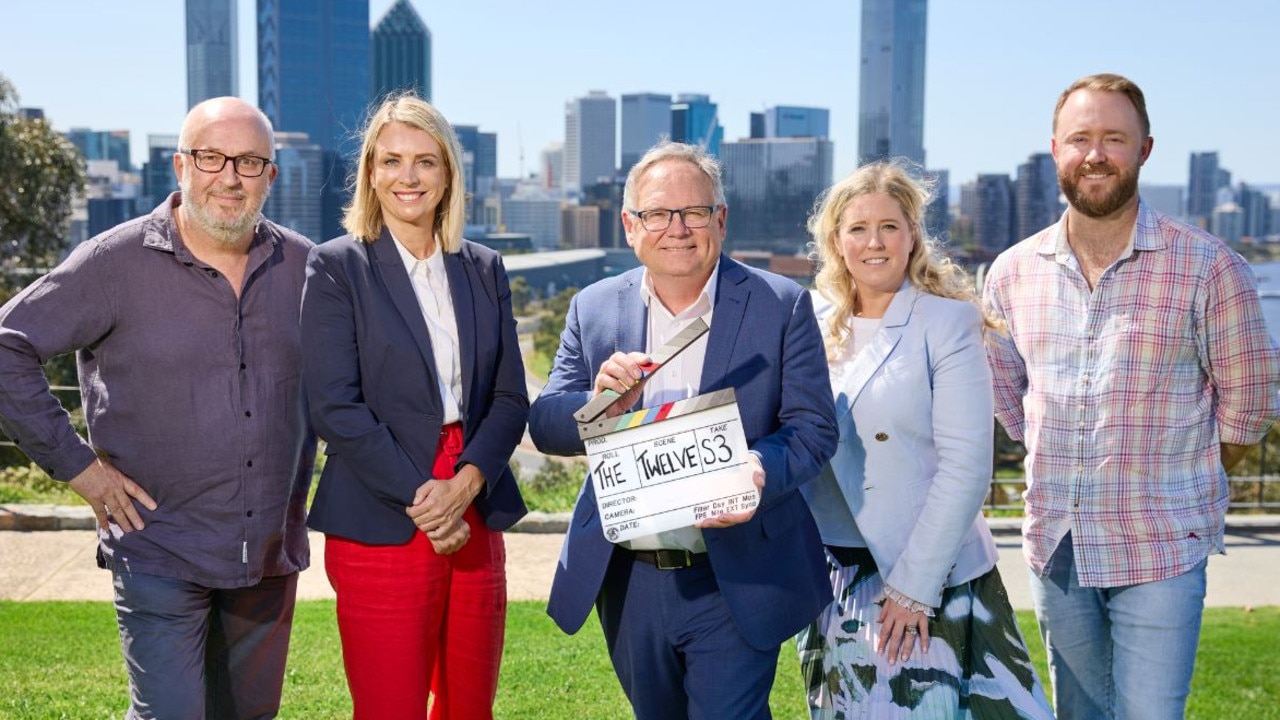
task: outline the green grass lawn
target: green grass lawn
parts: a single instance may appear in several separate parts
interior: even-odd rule
[[[0,603],[0,717],[14,720],[119,718],[128,700],[112,606],[107,603]],[[598,625],[591,620],[577,636],[563,636],[545,615],[542,602],[521,602],[510,606],[506,649],[495,715],[504,719],[586,720],[629,717],[629,708],[611,670]],[[1280,636],[1280,607],[1251,610],[1214,608],[1207,611],[1187,718],[1207,720],[1248,717],[1252,720],[1280,720],[1280,675],[1277,671],[1275,642]],[[284,693],[282,717],[313,719],[350,717],[331,601],[299,602]],[[782,720],[806,718],[794,649],[784,645],[771,702],[775,718]],[[1046,677],[1043,651],[1030,613],[1022,612],[1018,618],[1042,678]]]

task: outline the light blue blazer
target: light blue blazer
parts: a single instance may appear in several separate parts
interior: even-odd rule
[[[938,608],[943,589],[985,575],[997,562],[997,550],[980,510],[989,487],[993,466],[993,391],[983,343],[981,317],[976,305],[923,293],[906,281],[894,297],[874,338],[853,360],[837,387],[838,368],[831,368],[839,438],[837,452],[815,481],[800,487],[814,513],[825,542],[859,536],[870,551],[886,584],[916,601]],[[815,293],[815,310],[823,327],[834,306]]]

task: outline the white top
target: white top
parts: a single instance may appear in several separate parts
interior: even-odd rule
[[[647,270],[643,274],[640,289],[640,295],[648,309],[646,352],[651,353],[662,347],[696,318],[700,318],[711,327],[718,271],[718,262],[695,302],[683,311],[674,315],[665,307],[652,288],[652,280]],[[709,333],[707,333],[657,371],[644,387],[642,407],[651,407],[695,396],[699,392]],[[707,552],[701,529],[691,526],[685,528],[637,537],[621,544],[634,550],[679,549],[697,553]]]
[[[440,243],[436,241],[434,253],[420,261],[396,239],[395,244],[407,272],[430,336],[439,389],[443,406],[443,424],[459,422],[462,417],[462,384],[457,324]]]

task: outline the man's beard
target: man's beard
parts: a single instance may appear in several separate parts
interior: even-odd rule
[[[238,245],[252,230],[256,224],[262,208],[269,193],[269,188],[258,198],[242,189],[235,192],[221,186],[212,186],[207,189],[204,197],[197,197],[188,181],[180,184],[182,192],[182,205],[186,210],[186,216],[203,231],[220,244],[231,246]],[[208,195],[215,192],[222,194],[232,193],[248,201],[240,215],[226,217],[210,211],[208,207]]]
[[[1102,218],[1110,216],[1125,206],[1137,194],[1138,182],[1138,170],[1136,166],[1130,170],[1105,162],[1093,164],[1086,163],[1079,166],[1074,173],[1065,173],[1059,170],[1059,180],[1060,186],[1070,205],[1085,216],[1093,218]],[[1081,177],[1101,170],[1113,172],[1114,186],[1099,197],[1089,195],[1081,191],[1079,186]]]

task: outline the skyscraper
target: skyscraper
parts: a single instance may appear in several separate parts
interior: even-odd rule
[[[626,175],[647,150],[664,137],[670,137],[672,121],[672,103],[670,94],[646,93],[621,95],[621,157],[620,174]]]
[[[829,137],[829,111],[824,108],[785,106],[777,106],[766,110],[764,114],[765,132],[764,136],[777,138],[792,137]]]
[[[593,184],[601,178],[610,178],[616,173],[617,147],[617,101],[604,91],[597,90],[566,103],[565,116],[564,174],[563,187],[567,193],[580,193],[583,187]]]
[[[1016,224],[1014,232],[1014,241],[1024,239],[1059,220],[1061,212],[1058,200],[1059,190],[1056,166],[1052,155],[1048,153],[1036,153],[1029,156],[1028,161],[1018,166],[1015,188],[1015,212]]]
[[[719,122],[717,104],[711,102],[707,94],[678,94],[671,108],[671,140],[699,146],[714,157],[719,157],[721,144],[723,140],[723,128]]]
[[[1217,203],[1217,191],[1220,185],[1218,152],[1192,153],[1190,157],[1189,179],[1187,197],[1187,214],[1194,222],[1198,222],[1201,227],[1208,227],[1208,222]]]
[[[859,163],[901,156],[923,166],[925,158],[923,143],[926,27],[927,12],[926,0],[862,0],[859,112]]]
[[[379,99],[390,93],[411,90],[429,102],[431,98],[431,33],[409,0],[396,0],[374,27],[371,38],[373,99]]]
[[[932,187],[932,194],[925,212],[925,229],[929,236],[944,244],[949,243],[951,222],[949,196],[949,170],[945,169],[924,171],[924,178]]]
[[[989,254],[994,255],[1009,247],[1015,242],[1014,234],[1014,204],[1013,185],[1008,174],[979,174],[976,180],[976,195],[972,218],[974,235],[980,250]]]
[[[319,201],[324,181],[324,151],[319,145],[312,143],[306,133],[276,132],[275,163],[278,173],[262,213],[271,220],[318,242],[324,237],[322,223],[322,205]]]
[[[208,98],[238,95],[237,0],[186,0],[187,90],[189,108]]]
[[[62,135],[77,148],[86,161],[99,160],[115,160],[120,171],[131,172],[130,139],[128,130],[97,131],[87,128],[71,128]]]
[[[463,174],[468,197],[467,206],[467,224],[481,225],[485,224],[485,214],[484,209],[486,200],[497,197],[497,133],[481,132],[477,126],[469,125],[455,125],[454,130],[463,151]]]
[[[173,157],[177,150],[178,135],[154,135],[147,135],[148,154],[141,171],[142,181],[140,208],[148,212],[157,206],[172,192],[178,189],[177,180],[173,171]]]
[[[833,146],[828,138],[751,138],[721,145],[726,200],[730,208],[730,218],[725,247],[732,250],[763,250],[782,255],[801,255],[809,239],[805,225],[815,199],[832,182]]]
[[[259,107],[268,115],[277,131],[303,132],[325,152],[321,237],[311,238],[318,242],[341,234],[340,217],[348,197],[345,187],[350,162],[359,146],[353,134],[360,127],[370,100],[368,0],[257,0]]]

